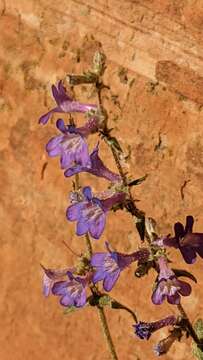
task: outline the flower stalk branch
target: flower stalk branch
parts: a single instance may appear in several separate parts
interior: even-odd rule
[[[202,348],[203,346],[203,345],[199,339],[193,327],[191,322],[190,322],[189,318],[186,313],[181,303],[177,305],[177,307],[179,311],[181,316],[186,322],[186,326],[188,331],[190,335],[193,339],[196,344]]]
[[[103,307],[102,307],[98,305],[97,307],[98,309],[99,316],[101,323],[103,331],[108,347],[111,354],[112,360],[118,360],[118,356],[117,356],[116,352],[111,336],[107,322],[106,316],[104,311]]]

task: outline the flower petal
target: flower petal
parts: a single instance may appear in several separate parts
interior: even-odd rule
[[[74,305],[74,301],[68,293],[67,294],[61,297],[60,302],[61,305],[65,306],[69,307],[67,306],[72,306]]]
[[[86,234],[88,231],[88,225],[87,223],[82,221],[78,221],[76,228],[76,234],[79,236]]]
[[[54,108],[45,114],[40,117],[39,119],[39,123],[45,125],[48,121],[52,114],[56,112],[63,112],[57,107],[55,108]]]
[[[152,296],[152,300],[153,304],[158,305],[162,304],[164,300],[166,295],[162,292],[159,286],[159,284],[156,289],[153,292]]]
[[[83,202],[80,202],[76,203],[68,207],[66,214],[67,219],[70,221],[74,221],[79,219],[81,209],[83,208],[84,204]]]
[[[46,151],[47,151],[49,156],[52,157],[56,156],[61,154],[61,142],[63,138],[63,136],[61,135],[57,135],[59,136],[56,136],[50,139],[46,146]]]
[[[185,233],[183,225],[179,222],[178,222],[176,223],[175,223],[174,227],[175,237],[178,238],[183,237]]]
[[[191,232],[192,232],[194,221],[193,215],[192,217],[191,215],[186,217],[186,222],[185,231],[186,233]]]
[[[98,281],[100,281],[104,279],[106,275],[103,269],[101,267],[100,269],[96,269],[98,270],[94,273],[92,280],[95,285]]]
[[[87,168],[80,165],[76,165],[76,166],[71,167],[64,172],[64,175],[67,177],[69,177],[81,172],[86,171],[85,169]]]
[[[73,154],[72,152],[62,151],[61,154],[60,162],[61,166],[61,169],[66,169],[72,164],[73,160]]]
[[[53,285],[52,292],[55,295],[62,295],[62,296],[67,294],[67,288],[68,282],[66,281],[60,281],[58,282],[57,282]]]
[[[104,290],[108,292],[111,291],[117,280],[120,274],[120,269],[118,269],[118,270],[114,272],[109,275],[109,273],[105,278],[103,284],[103,286]]]
[[[106,219],[106,215],[103,213],[101,213],[97,218],[95,221],[91,221],[89,225],[89,231],[91,236],[95,239],[99,239],[101,236],[104,230]]]
[[[52,287],[53,286],[54,280],[50,279],[46,274],[44,274],[43,279],[43,293],[45,297],[48,297],[50,295]]]
[[[58,119],[56,123],[56,126],[61,132],[66,134],[67,133],[67,129],[64,123],[63,119]]]
[[[192,290],[191,286],[189,286],[191,285],[183,281],[179,280],[178,279],[179,286],[180,284],[180,289],[177,291],[183,296],[189,296]]]
[[[191,264],[193,264],[196,260],[196,252],[190,247],[186,247],[182,246],[179,248],[184,259],[186,263]]]
[[[180,304],[180,296],[177,291],[174,295],[167,295],[167,301],[171,304],[177,305]]]
[[[104,259],[105,259],[107,254],[105,253],[99,252],[101,253],[94,253],[91,258],[91,265],[94,266],[102,266],[104,263]]]
[[[83,307],[86,303],[86,290],[84,289],[80,295],[81,296],[78,296],[75,300],[75,306],[78,307]]]
[[[83,193],[85,197],[88,201],[91,201],[92,199],[92,192],[90,187],[88,186],[87,186],[83,188]]]

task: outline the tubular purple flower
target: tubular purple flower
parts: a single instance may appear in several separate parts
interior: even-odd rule
[[[69,221],[77,221],[76,235],[80,236],[89,232],[91,236],[95,239],[99,239],[101,236],[104,230],[106,219],[106,213],[111,209],[113,205],[124,202],[126,194],[122,192],[118,192],[109,198],[102,200],[96,197],[93,197],[91,189],[89,186],[83,188],[83,200],[74,202],[74,204],[70,205],[67,210],[66,216]]]
[[[171,304],[176,304],[176,305],[180,303],[180,295],[185,296],[189,296],[191,292],[191,286],[187,283],[183,281],[177,279],[174,272],[168,267],[167,259],[163,256],[158,259],[159,271],[158,281],[157,282],[154,290],[152,296],[152,302],[157,305],[159,305],[163,302],[166,297],[167,301]]]
[[[186,263],[192,264],[196,261],[197,253],[203,259],[203,233],[196,233],[192,232],[194,220],[193,216],[186,216],[186,223],[185,227],[179,222],[175,223],[174,227],[175,237],[171,237],[169,236],[156,240],[157,245],[167,247],[173,247],[179,249]]]
[[[97,106],[93,104],[87,104],[85,103],[83,104],[77,101],[74,101],[66,92],[66,90],[62,83],[62,81],[59,81],[57,85],[52,85],[52,94],[58,106],[54,108],[39,118],[39,123],[43,124],[46,124],[53,113],[67,113],[76,112],[85,113],[92,110],[96,110]]]
[[[81,166],[90,166],[90,158],[88,150],[88,146],[85,139],[89,134],[95,131],[96,125],[96,120],[90,119],[83,127],[77,128],[71,125],[65,126],[63,119],[58,119],[56,123],[57,128],[62,132],[62,135],[58,135],[54,137],[48,142],[46,146],[46,150],[50,157],[60,156],[61,169],[66,169],[70,167],[73,163],[77,163]]]
[[[97,144],[93,151],[90,155],[90,162],[89,166],[83,166],[78,164],[66,170],[64,174],[67,178],[78,173],[83,172],[87,172],[99,177],[102,177],[112,182],[118,182],[121,180],[121,176],[113,172],[106,167],[100,158],[98,154],[99,148],[99,144]]]
[[[43,281],[43,292],[44,296],[48,297],[50,294],[55,283],[56,282],[63,279],[66,274],[67,276],[67,272],[72,270],[72,271],[74,270],[69,268],[61,269],[48,269],[41,265],[42,268],[44,272]]]
[[[74,276],[71,272],[67,272],[67,275],[69,279],[68,281],[64,281],[56,282],[52,288],[52,292],[53,294],[61,297],[60,300],[60,304],[66,307],[74,306],[77,307],[83,307],[86,303],[86,288],[90,281],[90,277],[89,274],[85,277]]]
[[[145,322],[139,322],[133,326],[135,330],[135,334],[141,339],[143,339],[147,340],[151,337],[152,333],[164,327],[168,326],[175,325],[177,320],[175,316],[169,316],[165,318],[158,321],[153,322],[149,323]]]
[[[174,342],[178,340],[180,341],[182,335],[181,328],[175,327],[172,332],[165,338],[159,341],[154,347],[154,352],[157,356],[161,356],[162,355],[167,354]]]
[[[95,285],[99,281],[103,280],[103,287],[105,291],[110,291],[113,287],[118,279],[122,270],[129,266],[134,261],[144,262],[148,259],[149,255],[149,250],[145,248],[141,249],[140,250],[130,254],[124,254],[110,250],[108,242],[106,242],[106,247],[108,252],[101,252],[93,254],[91,260],[91,264],[95,269],[92,280]]]

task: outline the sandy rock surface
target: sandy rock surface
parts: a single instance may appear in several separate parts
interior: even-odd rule
[[[1,0],[0,5],[0,167],[1,173],[0,218],[1,230],[0,263],[1,285],[0,308],[1,329],[0,334],[0,360],[61,360],[108,360],[109,356],[102,336],[97,312],[89,308],[65,316],[57,298],[44,299],[41,290],[42,271],[39,264],[54,268],[72,265],[76,258],[63,246],[63,239],[79,254],[84,248],[84,239],[75,237],[75,225],[67,222],[65,217],[71,181],[64,178],[57,159],[48,159],[44,147],[49,138],[56,134],[55,125],[56,116],[46,127],[38,125],[38,118],[54,106],[50,91],[51,85],[68,73],[84,71],[90,64],[95,50],[100,42],[108,59],[104,82],[111,87],[103,92],[105,105],[109,112],[110,124],[126,152],[131,151],[127,170],[134,179],[148,174],[147,180],[134,190],[134,197],[140,200],[139,207],[158,221],[160,234],[170,233],[175,221],[184,221],[186,215],[191,214],[195,217],[195,231],[203,232],[203,124],[203,8],[201,0],[162,1],[155,0],[130,1],[110,0],[64,0],[58,1],[48,0]],[[151,274],[143,281],[134,278],[133,267],[123,273],[112,294],[122,302],[136,310],[140,319],[152,321],[168,314],[176,314],[176,308],[167,304],[159,307],[152,304],[150,299],[155,275]],[[168,333],[164,330],[155,334],[147,343],[134,338],[131,316],[121,311],[107,310],[107,315],[120,360],[156,359],[151,347]],[[104,240],[108,239],[118,251],[130,252],[139,247],[139,240],[131,218],[124,212],[109,215],[104,235],[93,247],[97,250],[103,250]],[[192,321],[203,315],[202,259],[198,259],[192,271],[199,281],[193,285],[192,295],[182,301]],[[164,358],[170,360],[191,360],[190,339],[182,343],[177,343]],[[106,188],[108,182],[84,175],[82,181],[84,185],[91,184],[95,190]],[[96,98],[87,87],[83,87],[76,93],[82,101],[95,102]],[[111,169],[116,170],[115,165],[105,144],[101,143],[101,153]],[[183,263],[181,257],[173,251],[171,257],[175,267],[181,267]],[[77,120],[82,123],[83,117],[78,115]],[[97,142],[93,136],[92,147]],[[191,266],[183,266],[190,271]]]

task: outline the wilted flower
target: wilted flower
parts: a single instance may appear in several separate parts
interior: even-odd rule
[[[55,100],[58,106],[54,108],[47,113],[40,117],[39,122],[39,123],[44,124],[46,124],[53,113],[67,113],[76,112],[85,113],[91,110],[96,110],[98,106],[91,104],[83,104],[77,101],[75,101],[66,93],[66,89],[64,87],[62,83],[62,81],[59,81],[57,85],[52,85],[52,93]]]
[[[203,233],[196,233],[192,232],[194,222],[194,218],[191,216],[186,216],[186,223],[185,227],[179,222],[175,223],[174,227],[175,237],[171,237],[169,236],[161,238],[155,241],[159,246],[172,247],[179,249],[186,263],[193,264],[196,260],[197,254],[203,258]]]
[[[121,180],[121,179],[120,175],[114,173],[106,167],[100,158],[98,154],[99,148],[98,143],[97,145],[93,151],[90,155],[90,162],[88,166],[85,166],[78,164],[66,170],[64,174],[68,177],[81,172],[87,172],[99,177],[103,177],[112,182],[117,182]]]
[[[64,281],[56,282],[52,288],[52,292],[53,294],[61,297],[60,302],[60,304],[67,307],[72,306],[79,307],[83,307],[86,303],[86,288],[90,281],[90,278],[88,274],[86,277],[74,276],[71,272],[67,272],[67,275],[69,279],[68,281]]]
[[[173,344],[176,340],[180,340],[182,335],[182,332],[180,327],[175,327],[170,333],[167,337],[159,341],[154,347],[154,351],[157,356],[160,356],[166,354],[170,349]]]
[[[157,305],[161,304],[164,300],[167,297],[167,301],[171,304],[176,304],[176,305],[180,303],[180,295],[185,296],[189,296],[191,292],[191,286],[187,283],[183,281],[177,279],[174,272],[168,267],[167,259],[164,256],[160,257],[158,261],[159,267],[159,273],[158,280],[152,295],[152,302]]]
[[[169,316],[165,318],[158,321],[153,322],[149,323],[145,322],[139,322],[133,326],[135,330],[135,334],[141,339],[143,339],[148,340],[152,334],[154,332],[164,327],[177,324],[176,323],[176,317],[174,316]]]
[[[91,259],[91,264],[95,269],[94,275],[92,280],[94,284],[99,281],[103,280],[103,287],[105,291],[110,291],[115,284],[122,270],[129,266],[132,262],[136,261],[143,262],[147,260],[149,256],[149,250],[145,248],[139,250],[133,253],[129,254],[123,254],[115,251],[111,251],[107,242],[106,243],[106,247],[109,252],[101,253],[94,253]]]
[[[76,128],[75,126],[69,125],[65,126],[63,119],[58,119],[56,123],[57,128],[62,132],[62,135],[58,135],[54,137],[47,143],[46,148],[47,152],[50,157],[60,156],[61,168],[66,169],[70,167],[74,162],[82,166],[86,166],[90,165],[90,158],[88,150],[88,146],[85,139],[95,128],[96,126],[95,122],[91,119],[82,127]]]
[[[83,235],[89,232],[91,236],[95,239],[99,239],[103,232],[105,226],[106,218],[106,213],[111,209],[114,204],[122,203],[125,199],[125,193],[119,191],[109,198],[102,200],[96,197],[93,197],[91,189],[89,186],[83,188],[83,193],[84,197],[82,201],[76,202],[68,207],[66,215],[68,220],[73,221],[77,221],[76,233],[78,236]]]
[[[43,270],[44,270],[43,283],[43,293],[46,297],[49,296],[55,283],[56,282],[63,279],[66,274],[67,276],[67,272],[71,270],[70,268],[62,269],[48,269],[41,265]]]

